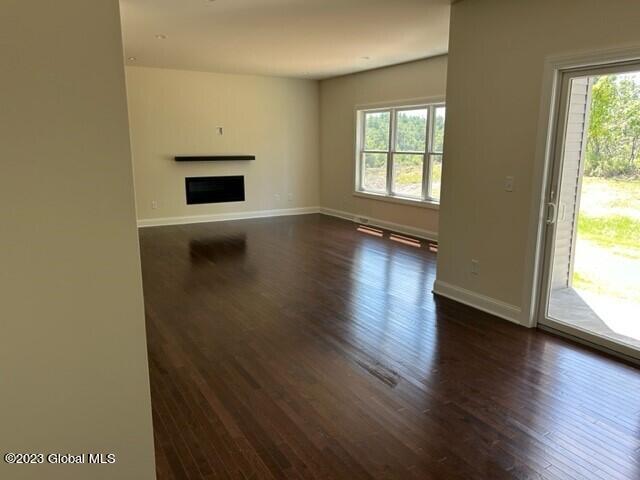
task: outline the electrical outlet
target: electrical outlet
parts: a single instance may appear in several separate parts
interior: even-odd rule
[[[152,200],[151,203],[151,208],[154,209],[154,210],[158,208],[158,201],[156,200]]]
[[[479,275],[480,271],[480,264],[478,260],[474,259],[472,259],[471,262],[471,274],[474,275]]]
[[[281,195],[277,193],[276,192],[275,197],[276,203],[280,203],[281,197]]]

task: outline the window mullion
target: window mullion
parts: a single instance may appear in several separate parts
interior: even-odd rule
[[[423,177],[422,194],[423,200],[428,200],[431,195],[430,187],[431,183],[431,158],[430,153],[432,145],[432,136],[431,136],[433,120],[433,113],[434,111],[432,106],[428,106],[425,138],[426,139],[423,168]]]
[[[408,180],[412,185],[405,188],[404,181],[398,192],[398,196],[404,198],[405,194],[413,199],[426,202],[433,201],[433,195],[434,161],[442,159],[442,154],[434,152],[436,127],[436,119],[438,108],[444,105],[435,104],[395,107],[391,106],[384,108],[358,111],[357,120],[361,127],[357,130],[359,135],[357,152],[359,156],[357,163],[356,182],[356,191],[365,192],[365,181],[369,181],[366,158],[370,158],[372,163],[371,178],[372,183],[368,188],[374,193],[395,198],[394,190],[396,186],[394,177],[397,172],[394,167],[399,155],[407,155],[407,165],[414,165],[415,159],[421,156],[423,160],[422,171],[422,184],[418,196],[414,190],[417,186],[414,182]],[[400,112],[416,110],[426,108],[425,142],[423,151],[404,151],[398,148]],[[388,144],[386,149],[366,149],[367,123],[367,116],[368,112],[389,114],[388,131]],[[382,173],[376,165],[379,165],[380,157],[386,158],[386,178],[383,186],[380,183]],[[380,127],[380,119],[376,118],[377,125],[376,130]],[[415,167],[408,167],[412,172]],[[378,130],[376,137],[382,133]]]
[[[396,136],[396,110],[391,108],[390,113],[390,119],[389,144],[387,154],[387,175],[386,194],[391,197],[393,189],[393,166],[395,150]]]
[[[365,164],[365,157],[364,153],[366,149],[366,136],[366,113],[362,112],[358,112],[357,119],[361,128],[359,133],[360,137],[358,140],[359,146],[358,144],[359,159],[358,157],[357,187],[359,191],[363,191],[363,183]]]

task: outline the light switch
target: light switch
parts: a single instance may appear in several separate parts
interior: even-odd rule
[[[514,190],[514,177],[512,176],[507,176],[505,179],[504,187],[505,191],[509,192],[513,192]]]
[[[479,275],[479,271],[480,267],[479,262],[477,259],[472,259],[471,262],[471,274],[475,275]]]

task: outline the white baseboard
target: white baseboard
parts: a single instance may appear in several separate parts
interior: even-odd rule
[[[310,214],[319,213],[320,207],[303,207],[301,208],[280,209],[272,210],[265,210],[246,212],[240,212],[200,215],[177,217],[170,217],[147,219],[140,219],[137,223],[139,228],[159,226],[177,225],[199,223],[203,223],[225,221],[246,219]]]
[[[436,279],[433,290],[436,294],[453,300],[517,324],[522,326],[521,319],[521,309],[518,307],[487,296],[444,282]]]
[[[386,221],[365,216],[337,210],[321,207],[319,213],[348,220],[355,222],[377,227],[396,232],[436,242],[438,241],[438,234],[435,232]]]

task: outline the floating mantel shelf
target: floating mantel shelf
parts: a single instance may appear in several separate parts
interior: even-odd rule
[[[180,162],[190,162],[213,161],[248,161],[255,160],[255,155],[216,155],[206,156],[200,155],[202,156],[175,156],[175,161]]]

